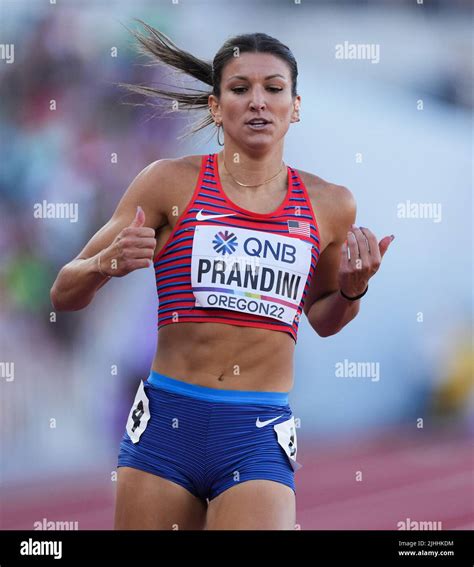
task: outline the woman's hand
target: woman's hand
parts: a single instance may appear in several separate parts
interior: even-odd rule
[[[100,269],[103,274],[109,276],[121,277],[137,269],[144,268],[150,266],[153,258],[156,245],[155,232],[153,228],[143,226],[145,222],[145,213],[141,207],[137,207],[137,213],[131,224],[125,228],[117,235],[112,244],[100,253]]]
[[[369,279],[377,272],[381,264],[382,259],[390,244],[395,239],[394,235],[384,237],[378,244],[376,237],[369,229],[352,225],[351,229],[347,234],[347,239],[342,246],[342,256],[339,270],[338,279],[339,287],[346,296],[353,297],[362,294],[365,290],[368,284]]]

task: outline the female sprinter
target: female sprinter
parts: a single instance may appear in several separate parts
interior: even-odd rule
[[[91,239],[78,256],[62,268],[51,290],[52,303],[57,310],[77,310],[88,306],[97,291],[112,277],[121,277],[154,263],[159,303],[157,348],[148,379],[140,382],[119,449],[115,529],[207,529],[292,530],[295,526],[294,471],[298,468],[295,423],[287,398],[293,383],[293,356],[300,317],[303,311],[317,334],[325,338],[338,332],[358,314],[361,300],[392,238],[387,236],[379,244],[370,229],[354,226],[356,207],[351,191],[283,163],[284,138],[291,124],[298,121],[301,98],[297,93],[297,64],[289,48],[263,32],[229,38],[209,64],[176,47],[164,34],[146,25],[147,34],[135,34],[144,49],[161,61],[209,85],[212,90],[183,93],[138,87],[134,90],[179,102],[183,108],[209,109],[203,125],[216,124],[222,149],[219,153],[158,160],[142,170],[127,189],[110,220]]]

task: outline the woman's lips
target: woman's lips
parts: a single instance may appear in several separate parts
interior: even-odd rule
[[[255,130],[262,130],[270,126],[271,124],[270,122],[266,122],[264,123],[247,123],[246,125],[252,129]]]

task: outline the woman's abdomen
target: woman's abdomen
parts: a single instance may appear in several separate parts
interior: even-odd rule
[[[187,382],[213,388],[268,391],[290,391],[293,383],[293,356],[295,342],[288,333],[256,328],[214,323],[186,323],[168,325],[160,329],[158,336],[158,345],[152,367],[155,371]]]

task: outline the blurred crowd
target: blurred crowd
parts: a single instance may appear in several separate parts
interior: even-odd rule
[[[29,24],[22,42],[16,42],[14,65],[3,64],[1,75],[1,134],[0,207],[3,221],[0,225],[0,242],[3,308],[43,320],[45,333],[49,334],[48,314],[51,309],[49,290],[59,268],[79,252],[91,236],[109,218],[130,181],[145,165],[169,153],[175,133],[175,123],[171,121],[152,122],[149,118],[149,109],[120,103],[134,102],[114,85],[119,81],[137,83],[155,80],[160,73],[137,65],[137,56],[127,43],[128,37],[119,26],[114,33],[102,34],[99,41],[80,33],[80,14],[59,12],[56,17],[44,16]],[[49,203],[77,203],[79,215],[76,225],[68,219],[33,218],[33,206],[45,200]],[[111,55],[112,47],[117,47],[117,57]],[[79,18],[72,26],[70,17]]]

